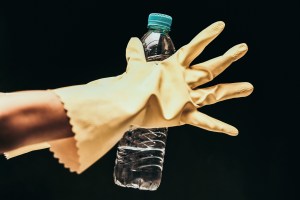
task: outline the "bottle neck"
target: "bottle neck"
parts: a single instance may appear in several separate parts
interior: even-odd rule
[[[170,30],[165,28],[163,28],[159,26],[156,26],[152,25],[154,26],[149,26],[148,29],[149,31],[165,34],[169,34]]]

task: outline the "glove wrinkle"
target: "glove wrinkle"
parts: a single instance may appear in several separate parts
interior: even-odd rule
[[[142,42],[137,38],[131,38],[126,49],[127,68],[123,74],[119,76],[100,79],[87,84],[60,88],[52,90],[60,99],[65,109],[75,137],[57,140],[49,142],[55,158],[72,172],[80,174],[103,156],[122,138],[124,133],[133,125],[139,127],[149,128],[162,127],[172,127],[187,124],[207,130],[234,136],[238,135],[238,130],[232,126],[198,111],[200,107],[229,99],[248,96],[253,90],[253,86],[246,82],[221,84],[206,88],[197,88],[216,77],[232,63],[243,56],[248,49],[245,43],[234,46],[223,55],[195,65],[190,66],[191,62],[204,50],[206,46],[221,33],[225,26],[224,22],[216,22],[202,31],[189,43],[181,48],[173,55],[162,61],[146,62]],[[17,153],[22,154],[22,150]]]

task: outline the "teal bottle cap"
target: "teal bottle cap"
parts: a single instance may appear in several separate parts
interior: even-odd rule
[[[156,26],[169,31],[172,23],[172,17],[168,15],[159,13],[151,13],[148,18],[148,29],[151,26]]]

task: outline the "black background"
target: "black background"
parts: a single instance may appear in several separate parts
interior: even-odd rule
[[[20,90],[45,89],[84,83],[100,78],[117,75],[123,72],[126,66],[125,49],[128,41],[132,36],[141,37],[147,30],[147,15],[152,12],[159,12],[171,15],[173,19],[172,30],[170,34],[174,43],[178,48],[190,41],[197,33],[215,21],[222,20],[227,24],[222,34],[213,42],[206,49],[194,62],[200,62],[220,55],[236,43],[247,42],[249,51],[244,58],[235,63],[209,85],[226,82],[249,81],[254,85],[255,91],[250,97],[228,101],[203,108],[202,111],[237,127],[241,133],[238,137],[232,137],[206,131],[189,126],[170,128],[166,152],[162,183],[157,191],[151,192],[122,188],[114,184],[112,176],[116,151],[116,147],[81,175],[71,174],[52,157],[51,153],[46,150],[35,152],[6,161],[4,157],[0,157],[0,200],[17,199],[61,199],[65,200],[88,199],[94,200],[105,199],[181,199],[224,200],[296,199],[296,184],[292,160],[297,160],[296,149],[291,142],[296,140],[297,131],[292,130],[294,126],[291,115],[284,113],[289,104],[294,106],[289,112],[295,112],[297,107],[294,103],[295,97],[289,90],[297,81],[291,77],[295,74],[294,69],[300,67],[294,60],[298,52],[299,33],[297,19],[299,5],[286,1],[264,5],[250,1],[245,2],[223,1],[119,1],[97,1],[10,1],[0,6],[0,91],[9,92]]]

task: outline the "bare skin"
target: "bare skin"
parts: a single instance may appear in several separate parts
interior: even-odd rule
[[[68,117],[67,117],[63,106],[60,100],[53,92],[49,91],[37,90],[39,91],[28,91],[0,94],[0,154],[23,146],[47,141],[74,136],[70,126]]]

